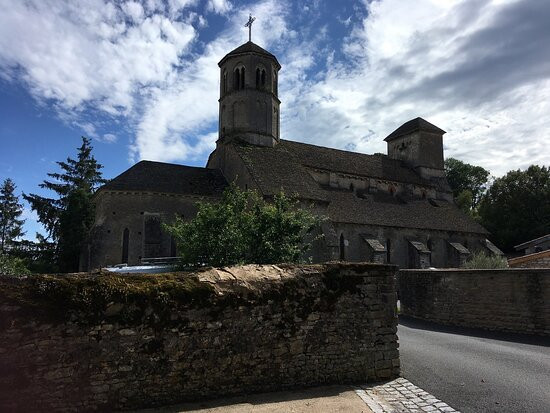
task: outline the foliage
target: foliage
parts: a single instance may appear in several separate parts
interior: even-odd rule
[[[448,183],[453,191],[453,194],[459,207],[467,212],[474,212],[487,188],[489,176],[489,171],[479,166],[475,166],[461,161],[454,158],[447,158],[445,161],[445,171]]]
[[[507,268],[508,266],[506,258],[502,256],[494,255],[487,255],[482,252],[476,252],[465,263],[463,268],[470,269],[494,269]]]
[[[267,202],[254,191],[243,191],[232,184],[224,193],[220,203],[199,203],[196,218],[187,222],[178,218],[174,224],[165,226],[166,230],[174,236],[184,263],[194,265],[224,266],[237,264],[254,263],[262,264],[288,262],[298,262],[302,260],[312,241],[306,241],[307,236],[320,223],[320,218],[308,210],[300,208],[297,200],[280,193],[274,197],[273,202]]]
[[[26,267],[23,259],[5,254],[0,253],[0,275],[19,276],[26,275],[30,273],[30,272]]]
[[[24,197],[38,214],[38,219],[46,228],[48,235],[44,239],[45,243],[51,240],[54,246],[53,257],[60,269],[64,271],[78,271],[78,252],[91,225],[93,218],[93,207],[91,201],[91,196],[100,185],[105,182],[101,173],[102,166],[98,163],[92,154],[91,140],[82,136],[82,144],[78,149],[77,159],[67,158],[66,162],[57,162],[62,171],[58,173],[47,173],[54,181],[46,180],[39,186],[57,193],[57,198],[49,198],[34,194],[24,195]]]
[[[481,222],[492,234],[494,242],[502,249],[506,251],[511,251],[515,245],[550,233],[550,168],[532,165],[525,171],[517,170],[509,172],[504,176],[495,180],[493,184],[484,197],[479,208],[479,214],[481,218]]]
[[[22,227],[25,221],[20,218],[23,211],[23,205],[19,203],[19,199],[15,192],[16,187],[13,181],[7,178],[0,187],[0,253],[6,253],[7,248],[12,247],[17,238],[21,237],[24,233]]]
[[[78,188],[69,193],[67,200],[67,207],[61,214],[59,222],[59,240],[58,244],[59,256],[59,270],[62,272],[69,272],[78,270],[80,253],[85,239],[89,230],[93,224],[94,214],[93,204],[91,200],[92,194],[81,188]]]

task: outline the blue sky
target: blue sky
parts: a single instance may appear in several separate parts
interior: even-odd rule
[[[11,177],[20,191],[42,193],[38,186],[48,172],[58,171],[55,162],[74,155],[82,134],[92,138],[96,157],[104,166],[105,178],[112,178],[142,158],[203,167],[217,137],[219,75],[217,63],[226,53],[248,40],[245,25],[250,11],[257,19],[253,28],[253,41],[277,55],[280,62],[281,133],[283,138],[368,153],[385,152],[384,137],[407,120],[420,115],[447,131],[444,154],[483,166],[497,176],[533,163],[550,165],[550,152],[547,148],[550,125],[550,2],[539,0],[446,0],[310,1],[269,0],[250,2],[224,0],[64,1],[58,0],[0,1],[0,180]],[[32,239],[39,226],[27,206],[27,237]]]

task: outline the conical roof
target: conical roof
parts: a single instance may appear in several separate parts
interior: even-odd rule
[[[249,54],[251,53],[265,56],[275,60],[275,61],[280,69],[280,65],[275,56],[261,47],[254,43],[250,41],[248,41],[230,52],[222,58],[218,65],[220,66],[230,57],[241,55]]]

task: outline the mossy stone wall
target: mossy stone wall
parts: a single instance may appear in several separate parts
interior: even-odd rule
[[[303,266],[248,266],[205,270],[200,272],[151,275],[78,274],[66,276],[35,276],[21,279],[3,278],[0,282],[0,411],[105,411],[143,408],[227,395],[284,389],[322,384],[357,383],[394,377],[399,374],[395,281],[396,266],[362,264],[324,264]]]

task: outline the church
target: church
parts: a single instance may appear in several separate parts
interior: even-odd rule
[[[328,218],[322,226],[322,236],[313,245],[310,258],[314,262],[334,260],[361,261],[398,264],[401,268],[460,267],[473,251],[482,251],[491,254],[502,254],[487,238],[488,232],[454,204],[452,193],[444,175],[443,130],[421,118],[409,120],[386,137],[387,155],[378,154],[370,155],[328,148],[280,139],[280,101],[278,97],[278,87],[280,64],[275,56],[249,40],[227,54],[220,62],[219,138],[204,168],[148,161],[139,162],[100,188],[95,195],[96,215],[88,242],[82,253],[81,270],[88,270],[120,264],[137,265],[150,259],[177,256],[177,249],[173,239],[162,230],[162,222],[170,222],[177,216],[192,220],[196,212],[196,202],[216,202],[230,182],[234,182],[244,190],[255,190],[268,199],[280,191],[293,195],[306,205],[311,205],[315,212]]]

